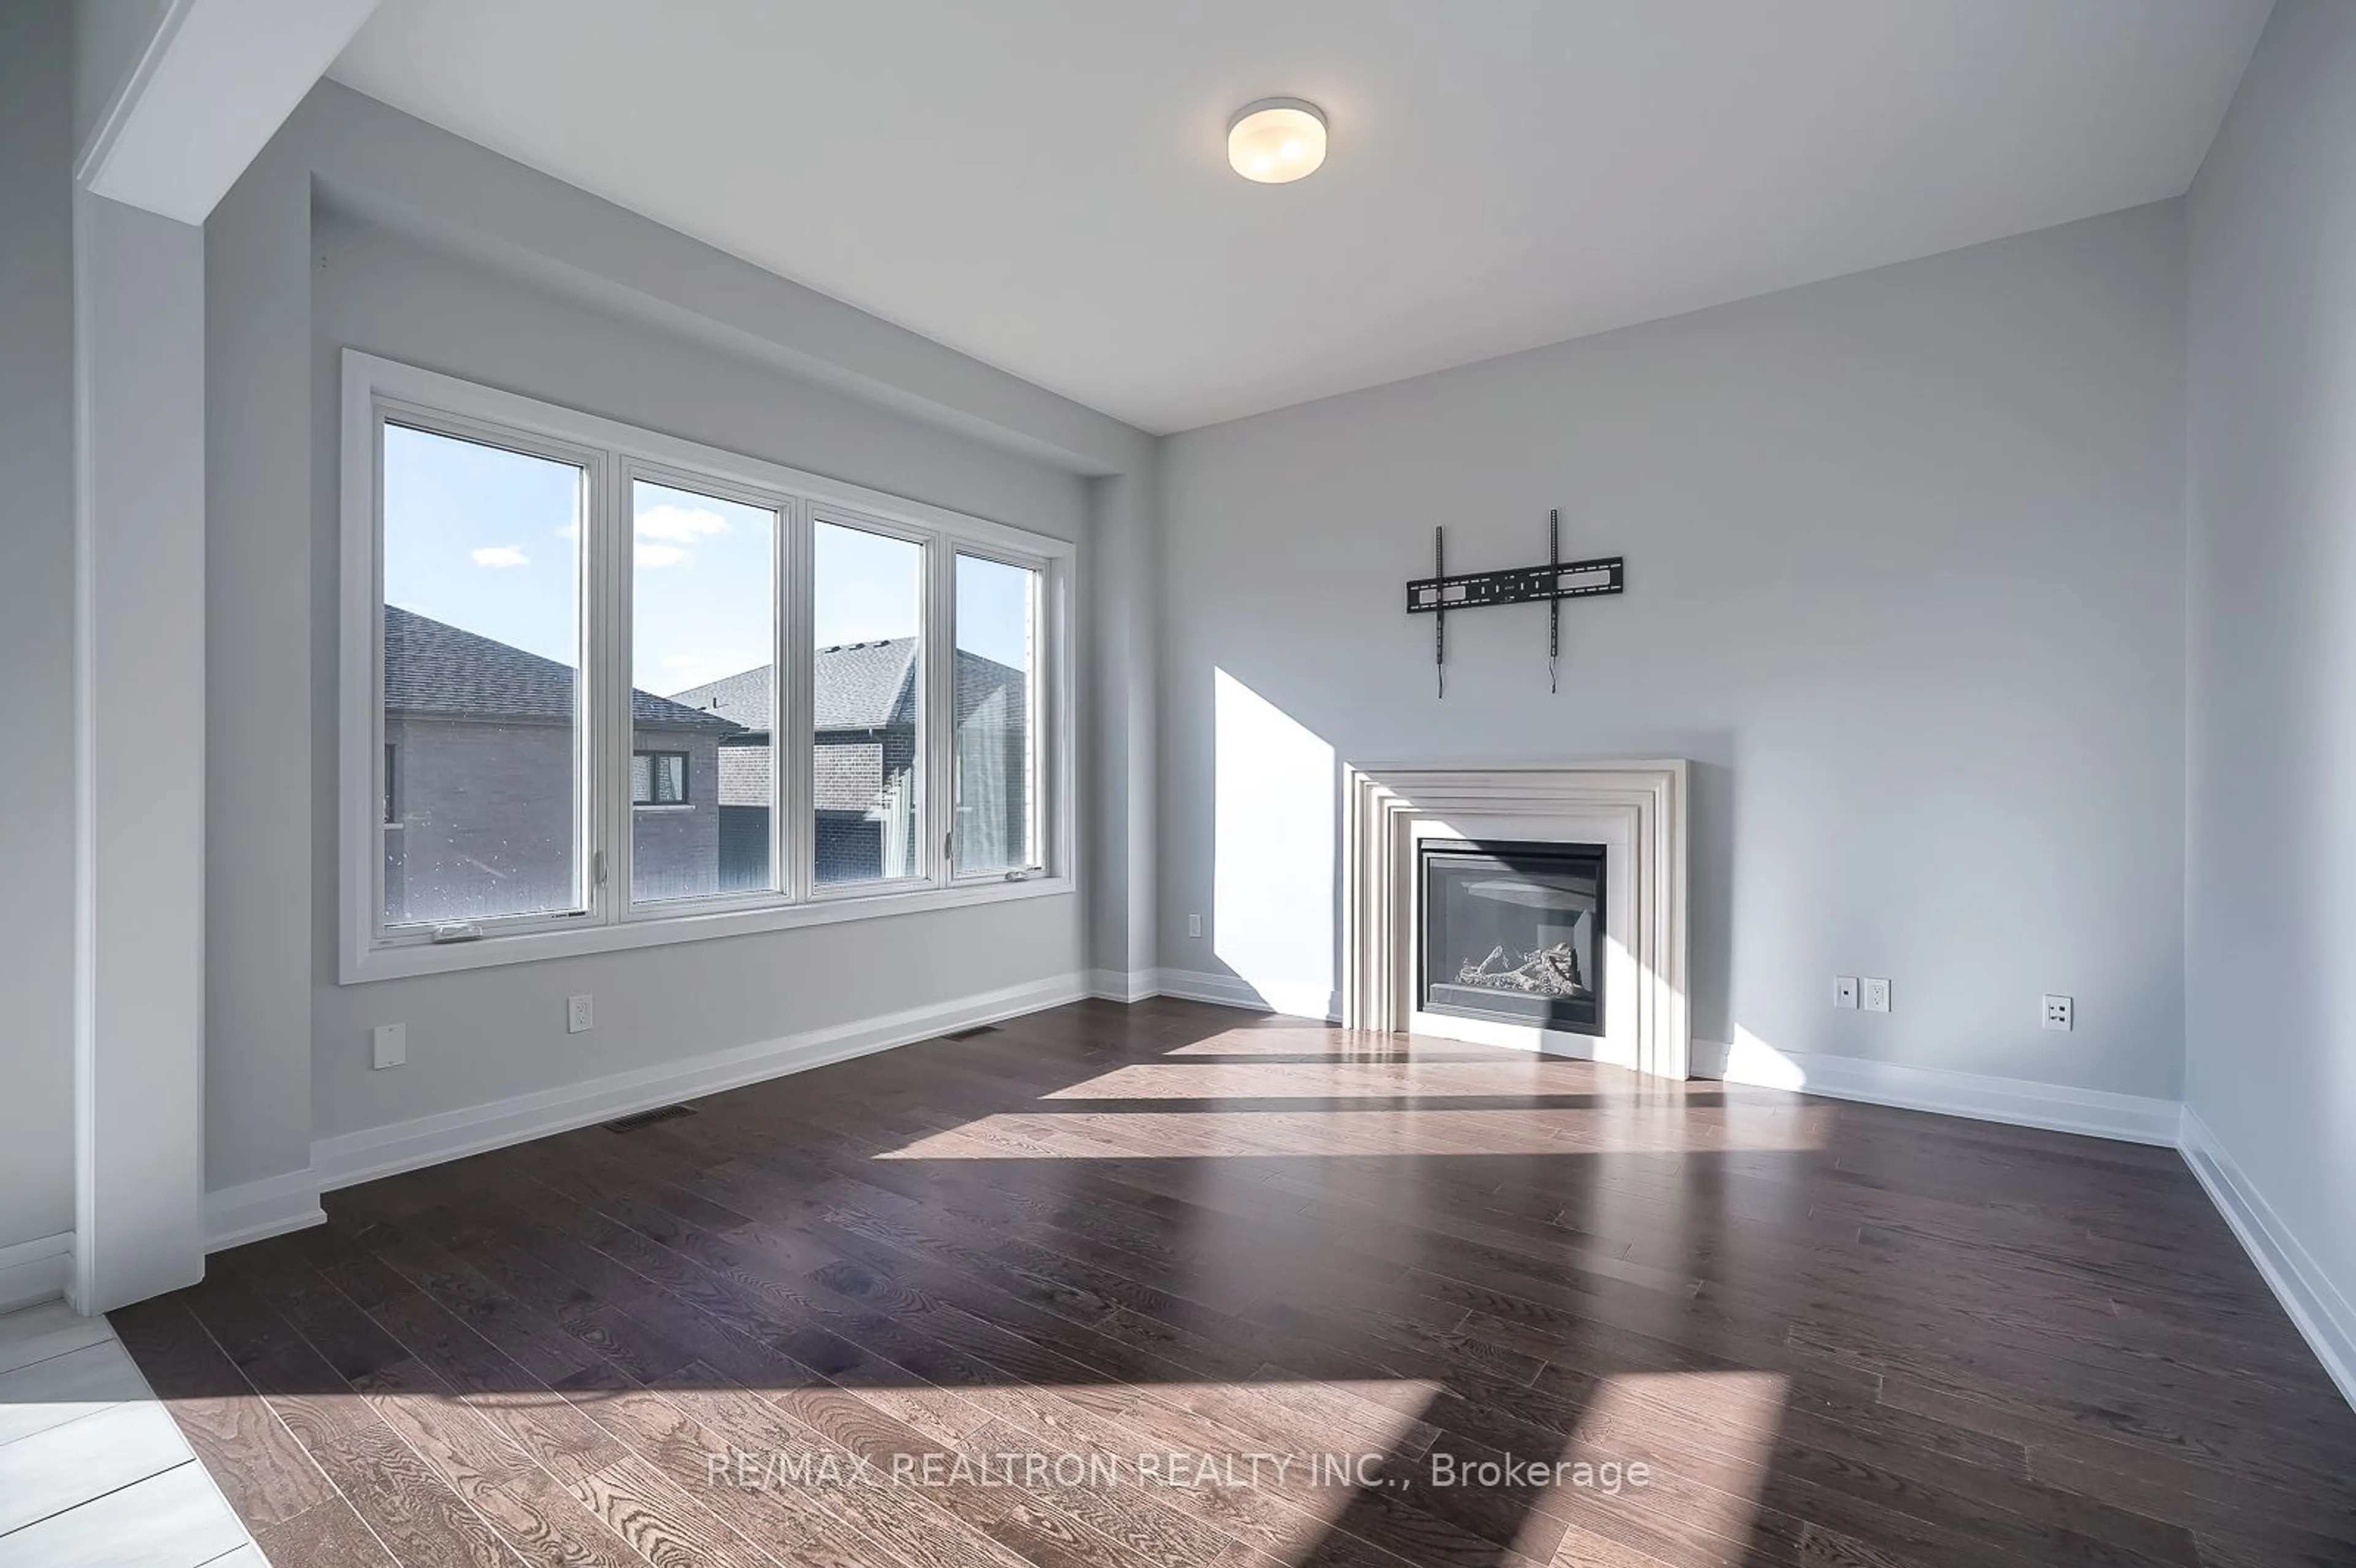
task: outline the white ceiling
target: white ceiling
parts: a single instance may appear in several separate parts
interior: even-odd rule
[[[386,0],[333,72],[348,85],[700,239],[1151,431],[1169,432],[2174,196],[2188,187],[2265,21],[2271,0]],[[1326,167],[1296,186],[1254,186],[1226,168],[1223,130],[1236,106],[1279,93],[1318,101],[1332,123]]]

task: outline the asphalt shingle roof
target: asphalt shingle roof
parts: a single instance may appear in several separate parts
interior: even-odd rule
[[[813,729],[819,732],[889,729],[912,723],[916,706],[915,681],[916,639],[902,638],[840,645],[819,650],[815,665]],[[674,694],[672,700],[729,719],[750,731],[766,731],[770,719],[773,667],[764,666]],[[1021,671],[970,653],[959,652],[958,657],[959,720],[965,719],[992,694],[1011,687],[1019,694],[1024,677]]]
[[[459,718],[562,721],[573,716],[573,671],[571,667],[391,604],[384,607],[384,705],[392,712]],[[635,689],[632,695],[634,722],[650,729],[710,731],[724,736],[738,732],[742,726],[723,715]]]

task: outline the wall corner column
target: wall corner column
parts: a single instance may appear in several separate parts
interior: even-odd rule
[[[82,191],[75,192],[76,894],[74,952],[76,1243],[70,1296],[80,1312],[97,1313],[192,1283],[203,1275],[204,899],[204,247],[201,229]]]

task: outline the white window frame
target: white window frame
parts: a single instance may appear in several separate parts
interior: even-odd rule
[[[1075,544],[347,349],[342,354],[338,790],[340,984],[351,984],[948,908],[1073,894],[1077,884],[1074,646]],[[482,920],[477,936],[442,941],[426,926],[387,928],[383,922],[380,428],[386,419],[586,466],[590,496],[582,530],[576,847],[586,884],[582,912]],[[777,891],[691,901],[631,901],[630,696],[631,485],[638,478],[740,501],[777,512],[773,843]],[[922,652],[920,876],[877,883],[815,886],[811,711],[811,538],[819,519],[913,539],[926,546]],[[1040,571],[1038,645],[1042,866],[1025,872],[956,875],[950,852],[955,649],[955,558],[960,550]]]

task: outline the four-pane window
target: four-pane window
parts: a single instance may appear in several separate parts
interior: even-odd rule
[[[1068,875],[1055,846],[1070,838],[1057,708],[1069,546],[347,352],[348,455],[365,491],[347,484],[347,610],[369,634],[347,645],[347,692],[373,694],[368,709],[348,708],[348,866],[353,869],[348,973],[420,973],[434,961],[374,962],[387,949],[704,916],[694,934],[804,923],[836,902],[975,897],[974,884]]]

